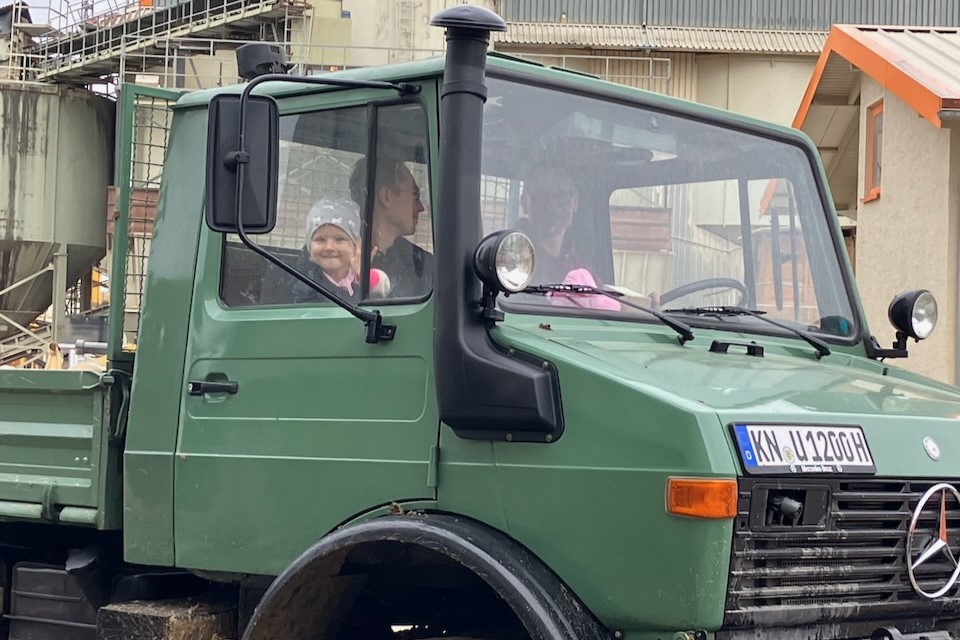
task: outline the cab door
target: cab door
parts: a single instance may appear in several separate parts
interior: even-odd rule
[[[328,301],[294,302],[294,281],[243,245],[238,238],[203,229],[191,312],[176,459],[175,512],[176,562],[181,567],[275,575],[308,546],[340,524],[368,510],[396,502],[436,498],[432,478],[439,433],[433,378],[432,309],[429,290],[417,298],[385,298],[360,304],[378,309],[397,330],[393,341],[367,344],[362,322]],[[436,104],[436,86],[428,81],[415,99],[399,101],[395,95],[380,91],[346,91],[294,98],[282,104],[278,223],[272,232],[252,238],[286,262],[302,266],[307,239],[306,215],[314,203],[323,197],[351,197],[350,177],[358,161],[387,153],[401,160],[418,182],[424,207],[415,233],[405,238],[432,253],[429,199],[429,175],[436,120],[428,105]],[[364,225],[370,225],[370,206],[363,205]]]

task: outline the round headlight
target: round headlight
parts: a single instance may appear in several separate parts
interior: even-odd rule
[[[912,327],[917,338],[924,339],[928,337],[933,331],[936,325],[938,317],[938,310],[937,303],[933,295],[927,291],[923,291],[913,305],[912,322]]]
[[[475,253],[475,269],[482,282],[497,290],[512,293],[520,292],[530,284],[534,274],[535,259],[533,245],[529,238],[521,232],[507,230],[493,233],[482,240]]]
[[[888,309],[888,317],[892,325],[898,330],[910,337],[920,340],[927,338],[933,331],[937,323],[938,313],[937,303],[933,295],[927,290],[916,290],[900,294],[894,298]]]

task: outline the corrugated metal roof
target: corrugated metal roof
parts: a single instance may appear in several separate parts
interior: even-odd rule
[[[942,125],[942,118],[960,113],[960,28],[888,27],[837,25],[831,31],[793,123],[809,135],[821,150],[837,208],[855,210],[858,184],[859,86],[861,74],[865,74],[908,105],[938,128]]]
[[[960,24],[960,3],[952,0],[785,0],[500,0],[499,11],[507,22],[561,22],[565,19],[570,23],[646,25],[713,28],[812,31],[828,31],[833,24],[842,23],[897,25],[953,26]]]
[[[841,95],[852,88],[857,74],[840,73],[844,67],[853,66],[902,100],[938,128],[946,111],[960,116],[960,28],[880,27],[857,25],[836,25],[831,31],[796,116],[794,126],[801,127],[811,106],[828,101],[823,97]]]
[[[568,46],[577,47],[651,49],[681,51],[819,54],[826,40],[827,32],[798,32],[740,29],[725,29],[678,27],[648,27],[625,25],[601,25],[558,23],[509,22],[505,33],[494,34],[494,41],[513,44]]]
[[[857,28],[865,45],[886,58],[887,62],[915,78],[942,99],[960,100],[960,29],[915,29],[870,28],[861,26]]]

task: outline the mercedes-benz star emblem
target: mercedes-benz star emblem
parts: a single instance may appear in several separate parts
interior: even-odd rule
[[[927,454],[932,460],[937,461],[941,458],[941,452],[939,446],[933,438],[929,436],[924,436],[922,443]]]
[[[960,493],[952,484],[940,483],[928,489],[922,497],[913,513],[908,531],[906,557],[909,579],[915,591],[921,596],[931,599],[942,596],[954,586],[960,576],[960,568],[955,551],[960,555],[960,540],[954,540],[953,549],[947,535],[947,500],[949,496],[956,504],[960,504]],[[941,586],[935,591],[926,591],[920,587],[916,574],[921,567],[931,569],[936,564],[945,565],[944,569],[952,572],[945,582],[941,575],[927,573],[925,582],[939,582]],[[922,516],[927,522],[932,518],[934,523],[932,527],[925,522],[923,527],[918,529],[918,524]]]

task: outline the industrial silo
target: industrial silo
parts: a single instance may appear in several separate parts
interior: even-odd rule
[[[54,299],[55,281],[64,288],[77,282],[105,253],[105,229],[107,213],[107,189],[112,177],[114,103],[88,91],[61,86],[0,81],[0,263],[0,339],[17,332],[17,324],[26,325],[49,307]]]

